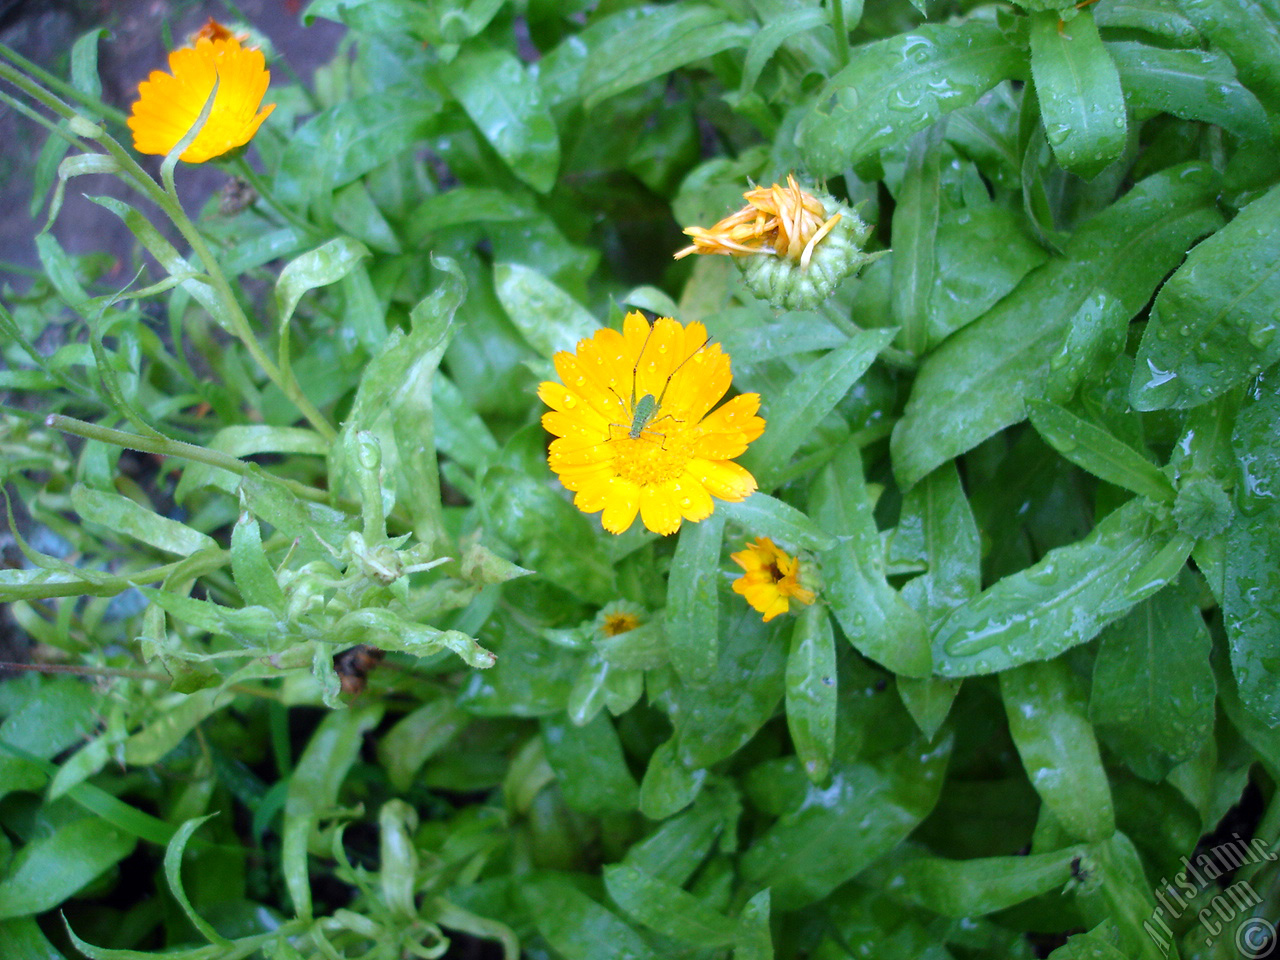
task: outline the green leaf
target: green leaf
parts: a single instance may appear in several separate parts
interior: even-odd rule
[[[674,885],[653,877],[632,866],[617,864],[603,868],[604,882],[610,897],[634,920],[665,936],[705,949],[713,949],[731,944],[738,934],[737,924],[706,905],[702,899]]]
[[[1100,630],[1179,575],[1194,542],[1167,523],[1158,522],[1139,500],[1132,500],[1106,517],[1082,541],[1051,550],[1036,565],[1002,578],[976,598],[955,609],[933,635],[935,671],[942,676],[967,676],[996,672],[1031,661],[1047,660],[1095,636]]]
[[[560,162],[560,146],[554,119],[542,101],[538,86],[528,74],[523,64],[511,53],[498,49],[468,49],[442,70],[444,82],[490,145],[521,180],[540,193],[546,193],[554,186]]]
[[[1174,50],[1129,42],[1106,43],[1118,71],[1126,100],[1132,109],[1165,112],[1187,119],[1213,123],[1244,139],[1261,139],[1269,136],[1270,130],[1265,111],[1255,97],[1237,81],[1234,68],[1228,59],[1215,51],[1194,49]]]
[[[743,501],[734,503],[728,502],[717,504],[717,512],[722,512],[726,518],[740,526],[751,536],[766,536],[781,544],[786,544],[799,548],[815,550],[829,549],[835,546],[835,538],[802,512],[788,504],[760,492],[756,492]]]
[[[1139,775],[1154,782],[1164,778],[1175,765],[1192,757],[1213,733],[1216,684],[1209,660],[1211,638],[1186,576],[1144,602],[1102,632],[1093,671],[1090,716],[1106,744]]]
[[[519,892],[539,933],[564,960],[598,960],[603,957],[615,957],[630,960],[658,960],[658,956],[636,932],[613,913],[584,894],[565,876],[547,873],[524,876],[519,885]]]
[[[915,858],[888,872],[882,884],[896,898],[901,898],[940,915],[957,919],[990,914],[1060,888],[1071,879],[1073,866],[1086,847],[1067,847],[1051,853],[955,860],[927,856]]]
[[[260,529],[257,520],[247,513],[241,513],[232,532],[231,543],[231,557],[233,578],[246,606],[262,606],[283,615],[285,602],[283,593],[276,578],[275,571],[267,559],[262,544]]]
[[[1080,418],[1057,405],[1029,399],[1027,406],[1029,417],[1036,430],[1049,444],[1070,461],[1102,479],[1159,502],[1172,503],[1176,493],[1169,481],[1159,469],[1139,453],[1104,429]]]
[[[789,461],[822,419],[833,410],[893,338],[895,331],[890,328],[859,331],[843,345],[810,364],[797,376],[791,380],[778,396],[764,399],[762,414],[767,422],[766,431],[752,446],[741,462],[757,479],[762,489],[771,489]]]
[[[668,655],[678,675],[687,682],[705,681],[716,672],[718,655],[717,628],[720,606],[718,593],[720,556],[723,540],[724,514],[717,511],[708,519],[696,524],[685,523],[679,534],[671,569],[667,594],[666,637]]]
[[[733,956],[735,960],[773,960],[774,955],[770,923],[771,903],[771,891],[766,888],[755,895],[743,906],[739,919],[740,930],[739,939]]]
[[[98,44],[100,39],[109,35],[105,28],[98,28],[82,34],[72,46],[70,61],[71,82],[73,86],[94,101],[102,97],[102,86],[98,68]]]
[[[928,319],[932,313],[931,297],[937,275],[937,237],[941,212],[941,168],[944,124],[940,123],[916,135],[909,145],[906,166],[894,209],[892,224],[893,250],[890,306],[892,320],[899,328],[898,345],[910,354],[922,355],[929,343]]]
[[[1241,80],[1273,112],[1280,110],[1280,24],[1277,20],[1273,6],[1263,0],[1238,0],[1234,2],[1219,0],[1176,0],[1176,7],[1212,44],[1230,57]]]
[[[657,748],[651,757],[640,788],[639,810],[651,819],[662,820],[677,813],[695,800],[708,773],[705,769],[690,770],[679,759],[677,740],[673,738]]]
[[[389,780],[398,791],[407,791],[424,763],[450,743],[470,722],[471,718],[448,697],[439,697],[423,704],[407,714],[379,739],[378,748],[379,759],[386,769]]]
[[[981,548],[979,531],[954,463],[947,463],[932,472],[905,494],[890,550],[890,561],[908,562],[917,556],[926,565],[926,570],[902,588],[902,598],[935,627],[952,610],[977,595],[980,589],[980,568]]]
[[[720,9],[695,3],[676,7],[646,6],[633,11],[622,10],[612,16],[634,22],[625,30],[611,33],[590,52],[580,81],[580,92],[586,109],[590,110],[603,101],[645,82],[728,49],[745,46],[754,32],[751,26],[730,22]]]
[[[682,686],[677,693],[677,704],[672,717],[679,743],[680,761],[691,769],[704,769],[730,756],[747,743],[773,715],[784,694],[785,647],[777,635],[779,630],[764,625],[755,611],[740,608],[730,618],[722,618],[720,654],[715,673],[701,685]]]
[[[208,922],[196,912],[187,895],[182,882],[181,869],[183,854],[190,837],[200,826],[215,814],[191,819],[184,822],[167,846],[164,859],[164,872],[170,891],[177,901],[188,919],[202,936],[211,943],[223,947],[230,947],[231,943],[214,929]]]
[[[742,875],[753,884],[771,887],[773,899],[781,909],[790,910],[818,901],[900,843],[936,805],[952,744],[949,738],[931,750],[915,743],[875,764],[858,763],[842,765],[834,772],[831,785],[825,789],[811,784],[802,806],[783,815],[751,845],[742,858]]]
[[[1244,707],[1271,726],[1280,726],[1280,663],[1280,574],[1276,573],[1280,549],[1280,443],[1275,428],[1280,419],[1280,391],[1274,371],[1261,380],[1238,414],[1232,440],[1238,471],[1236,517],[1227,534],[1225,585],[1222,607],[1231,655],[1232,668]]]
[[[580,727],[560,717],[542,719],[542,735],[548,761],[556,772],[566,803],[584,813],[634,810],[638,799],[638,786],[627,768],[621,745],[611,720],[605,714],[598,714],[592,722]]]
[[[171,694],[159,703],[164,708],[153,720],[128,737],[123,746],[124,761],[135,766],[149,766],[156,763],[177,746],[201,721],[228,704],[227,696],[219,690],[207,689],[189,695]]]
[[[1144,870],[1143,861],[1133,843],[1124,833],[1117,832],[1105,842],[1094,845],[1080,867],[1092,881],[1077,893],[1077,902],[1087,923],[1096,925],[1108,919],[1115,928],[1121,955],[1134,960],[1166,960],[1169,946],[1151,934],[1158,928],[1152,918],[1163,917],[1163,912],[1156,904],[1152,893],[1153,887]]]
[[[822,594],[848,639],[859,652],[898,673],[920,677],[930,673],[930,653],[923,620],[886,581],[884,551],[872,511],[873,504],[865,482],[860,453],[855,445],[847,442],[820,474],[811,492],[810,513],[818,524],[842,541],[834,548],[817,553],[824,584]]]
[[[64,956],[50,943],[34,918],[24,917],[0,921],[0,953],[11,960],[65,960]]]
[[[829,11],[825,8],[784,9],[770,16],[751,39],[743,62],[742,77],[738,92],[739,97],[745,97],[752,93],[765,66],[784,42],[793,37],[827,24],[830,18]]]
[[[329,450],[329,443],[313,430],[291,427],[280,427],[260,424],[225,426],[203,445],[209,449],[239,458],[265,453],[292,453],[325,456]],[[185,502],[189,493],[206,485],[215,484],[228,492],[235,492],[240,481],[239,477],[219,468],[201,462],[193,462],[185,465],[173,497],[180,503]]]
[[[1226,392],[1280,359],[1280,201],[1280,186],[1246,206],[1232,222],[1193,249],[1184,263],[1164,285],[1154,303],[1138,354],[1129,400],[1137,410],[1194,407]]]
[[[833,176],[936,122],[942,115],[973,103],[1004,78],[1027,79],[1026,53],[991,23],[972,18],[958,25],[926,24],[911,31],[868,44],[851,51],[851,63],[832,77],[819,93],[816,103],[801,119],[796,136],[809,173],[820,177]]]
[[[281,327],[288,324],[302,296],[310,290],[337,282],[353,270],[363,258],[370,256],[370,252],[364,244],[348,237],[336,237],[316,249],[298,256],[282,269],[275,287],[275,301]]]
[[[1070,239],[1065,255],[1030,273],[1017,288],[985,315],[947,340],[924,360],[891,443],[896,477],[907,488],[930,471],[1025,416],[1026,399],[1063,400],[1073,392],[1086,373],[1121,349],[1128,323],[1148,302],[1152,292],[1193,241],[1222,223],[1214,205],[1218,187],[1215,173],[1201,164],[1189,164],[1167,170],[1141,181],[1126,196],[1082,225]]]
[[[1090,180],[1123,154],[1127,141],[1127,117],[1119,73],[1101,40],[1091,11],[1085,10],[1065,24],[1056,10],[1031,12],[1031,69],[1049,143],[1063,169]]]
[[[817,785],[826,781],[835,751],[837,686],[835,642],[829,614],[821,605],[811,605],[800,610],[792,635],[786,670],[786,711],[788,728],[798,756],[809,779]]]
[[[1024,219],[1016,213],[994,203],[950,211],[942,216],[937,227],[935,285],[929,296],[930,311],[927,319],[931,349],[957,330],[983,315],[1014,288],[1033,269],[1044,264],[1048,257],[1045,249],[1028,235]]]
[[[1063,659],[1028,664],[1000,673],[1000,688],[1011,733],[1029,780],[1053,815],[1071,837],[1097,842],[1111,836],[1116,828],[1110,788],[1094,732],[1088,718],[1086,700],[1081,683]]]
[[[342,102],[314,116],[291,134],[280,161],[274,184],[276,199],[291,205],[305,205],[364,175],[405,151],[416,141],[428,134],[441,104],[439,99],[419,81],[411,86],[393,87]]]
[[[512,322],[538,354],[549,361],[557,351],[573,351],[580,340],[591,337],[600,327],[592,315],[574,299],[537,270],[516,263],[499,263],[494,266],[494,287],[499,300]]]
[[[36,914],[55,908],[131,852],[137,839],[93,817],[83,817],[56,829],[51,834],[29,842],[17,852],[0,882],[0,920]]]
[[[344,711],[331,713],[321,721],[290,776],[284,816],[281,853],[284,881],[298,916],[311,916],[311,892],[307,856],[311,834],[320,816],[336,806],[340,787],[357,759],[366,732],[376,727],[382,716],[384,708],[381,702],[367,702]]]
[[[118,494],[99,491],[77,484],[71,491],[72,504],[81,517],[116,533],[142,542],[161,550],[181,556],[185,556],[207,549],[218,549],[218,544],[210,537],[180,522],[158,515],[132,500]]]
[[[742,810],[735,791],[719,790],[704,790],[693,806],[666,822],[647,837],[631,847],[622,861],[649,875],[675,885],[684,885],[703,862],[712,844],[726,831],[733,831]]]

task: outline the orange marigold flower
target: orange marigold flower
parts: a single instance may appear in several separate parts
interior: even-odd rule
[[[747,470],[733,462],[763,431],[766,423],[757,415],[759,394],[743,394],[712,410],[731,385],[730,357],[716,344],[710,343],[704,325],[695,322],[685,326],[670,318],[658,318],[651,326],[638,311],[625,316],[623,333],[604,328],[578,343],[575,353],[558,352],[553,359],[562,382],[541,382],[538,395],[552,410],[542,417],[543,426],[558,438],[551,443],[548,461],[567,489],[575,492],[574,504],[585,513],[602,512],[603,528],[618,535],[629,528],[639,513],[646,528],[663,535],[677,532],[683,519],[700,522],[713,512],[712,496],[736,503],[756,490],[756,481]]]
[[[696,253],[741,256],[760,254],[769,254],[799,262],[802,269],[807,268],[816,247],[841,221],[842,214],[837,212],[828,218],[824,203],[813,195],[802,190],[793,176],[789,174],[785,188],[776,183],[769,187],[757,187],[742,194],[748,205],[709,228],[689,227],[682,231],[693,239],[694,243],[673,255],[677,259]]]
[[[806,605],[814,602],[815,594],[801,585],[799,580],[801,564],[798,558],[789,555],[776,546],[769,537],[760,537],[740,552],[731,554],[731,559],[746,572],[732,584],[734,591],[742,595],[752,607],[761,613],[766,623],[778,615],[788,611],[790,597]]]
[[[202,130],[179,158],[188,163],[199,163],[222,155],[249,142],[275,105],[259,109],[270,79],[262,50],[242,47],[239,40],[220,25],[212,22],[219,34],[215,39],[205,34],[209,24],[196,35],[193,45],[172,51],[169,56],[170,73],[156,70],[139,85],[139,98],[134,102],[128,124],[133,133],[135,149],[142,153],[164,155],[170,152],[195,124],[217,81],[217,96]]]
[[[225,26],[211,16],[204,25],[191,36],[190,41],[192,46],[201,39],[207,39],[212,41],[221,40],[235,39],[242,43],[247,39],[247,34],[234,34]]]

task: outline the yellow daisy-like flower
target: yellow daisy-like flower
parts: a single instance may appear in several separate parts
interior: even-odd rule
[[[712,496],[736,503],[756,490],[756,481],[746,469],[731,461],[764,431],[765,421],[758,416],[759,394],[742,394],[711,412],[731,384],[730,357],[709,341],[704,325],[695,322],[685,326],[670,318],[659,318],[651,326],[638,311],[625,317],[623,333],[606,328],[579,342],[575,353],[558,352],[553,359],[562,382],[541,382],[538,395],[552,410],[542,417],[543,426],[558,438],[551,443],[548,461],[567,489],[575,492],[574,504],[585,513],[602,512],[603,528],[618,535],[630,527],[638,512],[647,528],[662,535],[678,532],[683,519],[700,522],[713,512]]]
[[[806,605],[814,602],[815,594],[801,585],[799,579],[801,565],[799,559],[786,554],[767,537],[760,537],[740,552],[731,554],[731,559],[746,572],[732,584],[733,590],[743,596],[752,607],[761,613],[766,623],[778,615],[789,611],[789,599],[793,598]]]
[[[682,231],[693,239],[694,243],[673,254],[676,260],[692,254],[717,254],[737,256],[769,254],[799,262],[802,269],[807,268],[816,247],[841,221],[843,215],[838,212],[828,218],[823,202],[800,188],[793,175],[788,174],[786,188],[776,183],[769,187],[757,187],[742,194],[749,204],[709,228],[689,227]]]
[[[275,105],[258,110],[270,79],[261,50],[242,47],[238,38],[216,24],[218,31],[211,31],[207,25],[196,36],[193,45],[172,51],[168,57],[171,74],[156,70],[139,85],[139,99],[133,104],[128,124],[134,135],[134,146],[140,153],[167,155],[193,127],[217,81],[217,95],[204,127],[179,159],[194,164],[213,159],[249,142]]]

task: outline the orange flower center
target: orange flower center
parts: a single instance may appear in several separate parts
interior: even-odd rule
[[[654,421],[653,428],[644,430],[639,437],[633,438],[614,427],[621,435],[609,443],[613,453],[613,466],[618,476],[642,486],[653,484],[661,484],[680,477],[691,457],[688,443],[683,438],[670,434],[663,436],[662,431],[662,421]]]
[[[633,630],[639,625],[639,619],[633,614],[621,612],[606,615],[602,630],[606,637],[614,637],[626,632]]]

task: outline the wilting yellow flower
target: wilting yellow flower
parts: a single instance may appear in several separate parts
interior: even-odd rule
[[[807,269],[815,248],[840,222],[842,215],[839,211],[828,217],[823,202],[800,188],[793,175],[788,174],[786,188],[776,183],[767,188],[758,187],[743,193],[748,205],[709,228],[689,227],[682,232],[693,238],[693,244],[678,251],[673,257],[678,260],[693,253],[741,256],[767,254],[798,261],[802,269]]]
[[[552,410],[542,417],[543,426],[557,438],[550,446],[548,461],[567,489],[576,492],[574,504],[585,513],[602,512],[603,528],[618,535],[630,527],[638,512],[647,528],[664,536],[678,531],[683,519],[699,521],[713,513],[712,496],[736,503],[757,489],[754,477],[733,461],[764,431],[765,421],[758,416],[759,394],[741,394],[711,413],[731,384],[730,359],[717,344],[709,343],[704,325],[695,322],[685,326],[670,318],[659,318],[651,326],[639,312],[632,312],[625,317],[623,333],[606,328],[579,342],[575,353],[558,352],[553,359],[562,382],[541,382],[538,395]]]
[[[202,163],[248,143],[267,116],[274,110],[274,103],[258,111],[270,79],[261,50],[242,47],[238,38],[215,22],[196,33],[193,45],[172,51],[168,57],[171,74],[156,70],[139,87],[139,99],[134,102],[128,124],[133,133],[135,149],[142,153],[162,155],[169,153],[194,125],[217,80],[217,95],[204,127],[179,158],[188,163]]]
[[[732,584],[734,591],[742,595],[753,608],[762,613],[764,622],[768,622],[776,616],[789,610],[789,598],[794,598],[802,604],[812,604],[816,594],[800,585],[799,578],[801,565],[799,559],[786,554],[767,537],[760,537],[740,552],[731,554],[731,559],[746,572]]]
[[[852,210],[827,194],[816,195],[801,189],[794,177],[788,174],[787,186],[758,187],[743,193],[748,205],[709,228],[688,227],[684,231],[694,242],[674,254],[676,260],[695,253],[730,255],[739,268],[750,291],[779,310],[813,309],[826,299],[843,279],[883,254],[865,254],[861,250],[873,231]]]

